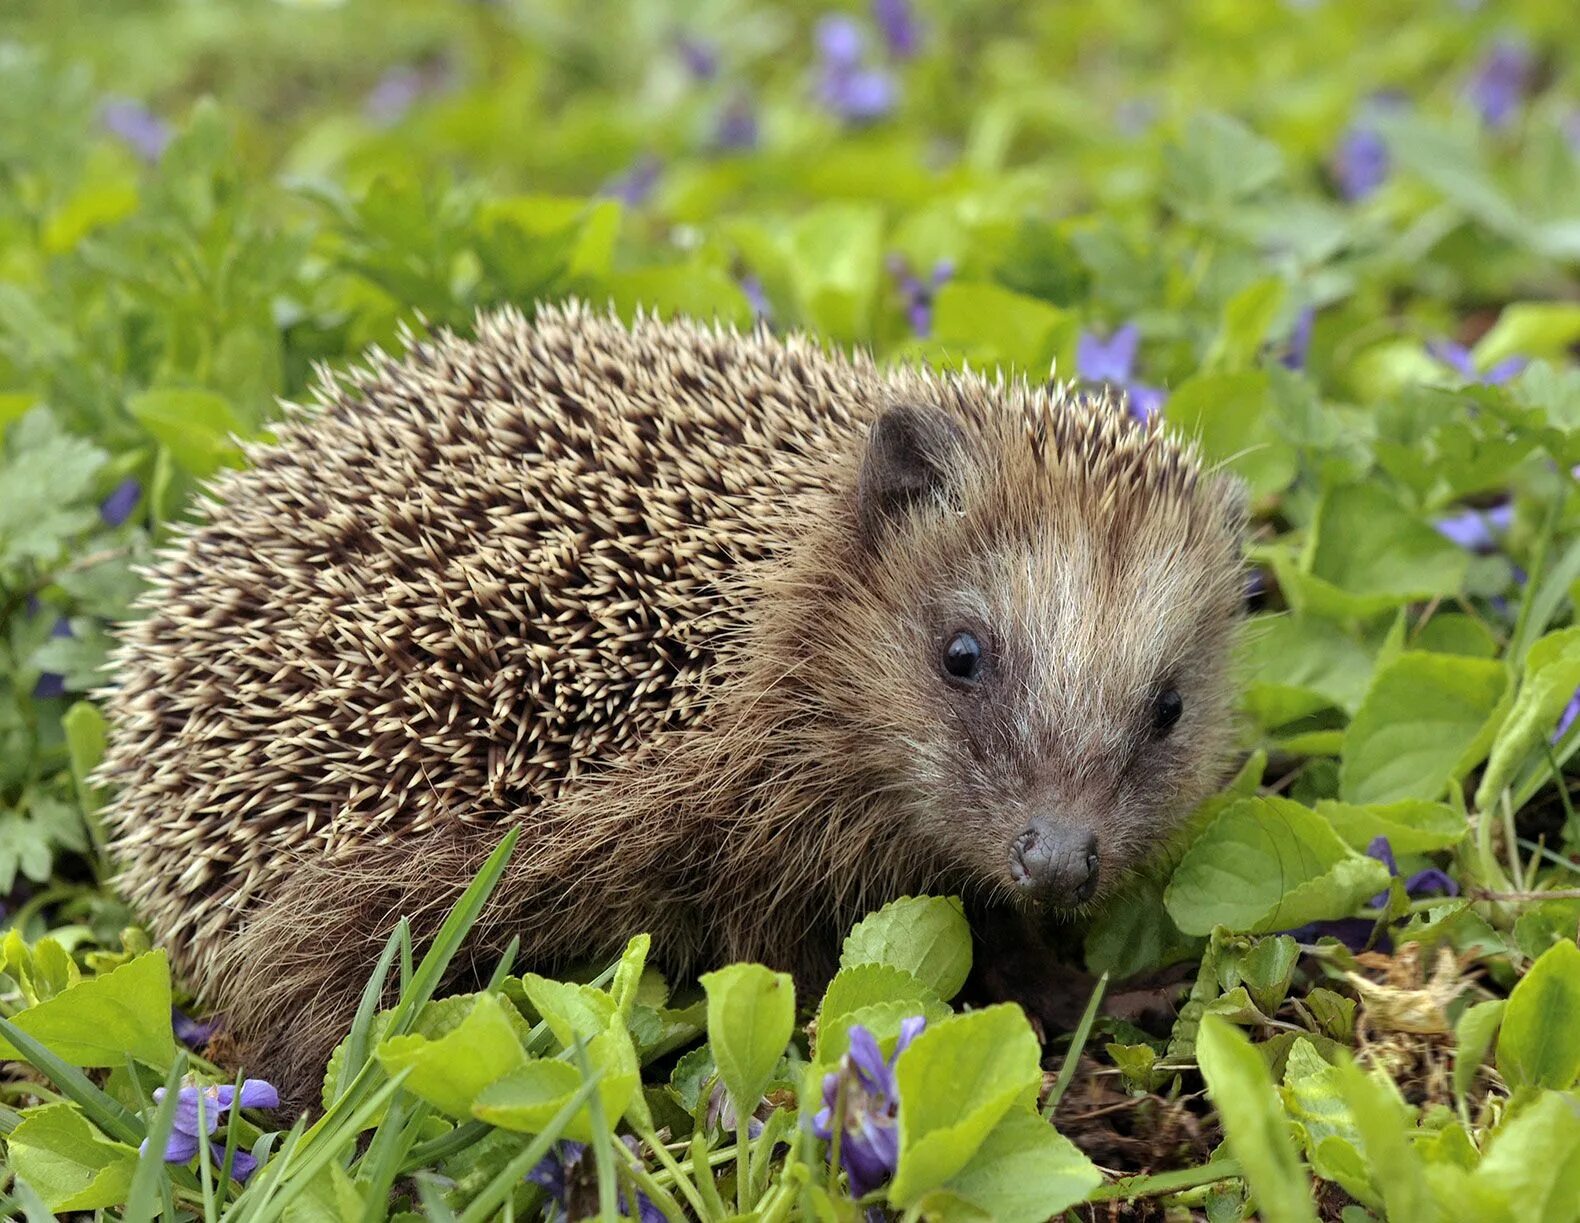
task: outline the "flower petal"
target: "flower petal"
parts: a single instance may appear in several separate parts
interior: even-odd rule
[[[247,1151],[238,1147],[232,1155],[231,1177],[238,1182],[245,1183],[256,1170],[259,1162]],[[223,1159],[223,1149],[215,1145],[215,1161],[217,1167]]]
[[[262,1079],[245,1079],[242,1085],[239,1098],[241,1107],[257,1109],[277,1109],[280,1104],[279,1093],[273,1085]]]
[[[174,1163],[186,1163],[196,1156],[198,1151],[198,1138],[193,1134],[178,1130],[173,1130],[167,1142],[164,1154],[164,1161]]]

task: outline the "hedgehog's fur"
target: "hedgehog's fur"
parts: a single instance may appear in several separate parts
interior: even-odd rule
[[[956,888],[985,903],[1010,893],[1004,850],[1036,802],[1073,807],[1098,824],[1107,881],[1136,863],[1176,813],[1219,779],[1228,727],[1225,659],[1240,600],[1238,498],[1158,428],[1137,426],[1109,399],[977,377],[891,370],[825,353],[809,341],[640,318],[631,328],[575,304],[481,317],[475,341],[442,334],[321,387],[315,410],[293,411],[245,470],[226,473],[153,570],[146,617],[123,630],[105,776],[120,788],[107,813],[125,891],[203,1000],[227,1014],[254,1067],[305,1099],[354,1009],[380,945],[403,913],[426,938],[511,820],[526,831],[466,954],[483,972],[513,934],[533,968],[612,952],[633,932],[652,931],[658,960],[681,972],[729,958],[758,958],[819,984],[852,920],[900,893]],[[880,413],[919,404],[959,436],[933,487],[867,491]],[[1004,692],[990,705],[963,711],[938,681],[936,632],[962,616],[1003,637]],[[1162,674],[1188,687],[1189,715],[1165,745],[1131,728]]]

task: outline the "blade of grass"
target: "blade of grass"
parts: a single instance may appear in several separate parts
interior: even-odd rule
[[[1073,1079],[1074,1073],[1087,1041],[1108,982],[1108,974],[1105,970],[1096,983],[1086,1008],[1072,1036],[1070,1046],[1055,1082],[1043,1107],[1042,1116],[1050,1119]]]
[[[433,1223],[456,1223],[456,1216],[443,1194],[443,1187],[436,1176],[424,1172],[414,1177],[418,1191],[423,1217]]]
[[[588,1107],[598,1185],[600,1217],[606,1219],[615,1218],[619,1214],[614,1162],[609,1147],[614,1138],[604,1110],[602,1096],[594,1092],[589,1098]],[[592,1079],[594,1072],[586,1053],[585,1043],[578,1035],[573,1048],[574,1059],[584,1080]]]
[[[308,1129],[306,1117],[298,1118],[281,1142],[279,1153],[270,1159],[265,1145],[273,1136],[266,1136],[260,1150],[260,1159],[264,1166],[239,1197],[227,1223],[240,1223],[244,1219],[259,1212],[258,1202],[266,1204],[275,1191],[276,1184],[286,1172],[291,1156],[304,1139]]]
[[[386,1117],[375,1132],[373,1139],[359,1165],[358,1174],[367,1184],[366,1206],[363,1215],[363,1223],[380,1223],[387,1217],[389,1194],[401,1169],[401,1164],[415,1142],[419,1131],[431,1113],[431,1107],[426,1101],[414,1101],[408,1105],[406,1096],[394,1101]]]
[[[155,1110],[146,1141],[133,1174],[122,1216],[122,1223],[147,1223],[154,1218],[156,1206],[160,1204],[160,1184],[169,1185],[163,1155],[173,1130],[180,1083],[186,1067],[186,1056],[179,1052],[164,1083],[164,1095]]]
[[[432,997],[459,948],[483,909],[502,875],[521,832],[520,826],[511,829],[491,854],[450,912],[411,977],[409,986],[404,990],[387,1029],[390,1035],[404,1034],[409,1031],[420,1009]]]
[[[724,1203],[712,1170],[712,1158],[707,1146],[704,1131],[700,1125],[693,1135],[689,1155],[693,1179],[700,1194],[707,1204],[708,1210],[702,1217],[710,1219],[723,1219],[730,1213]]]
[[[196,1094],[197,1119],[198,1131],[201,1136],[198,1141],[199,1169],[205,1223],[217,1223],[213,1182],[212,1158],[206,1122],[207,1109],[211,1103],[205,1091],[201,1089]]]
[[[238,1145],[241,1127],[239,1119],[241,1091],[245,1080],[245,1070],[237,1072],[233,1085],[232,1106],[220,1168],[217,1190],[217,1208],[222,1216],[229,1192],[236,1150]]]
[[[486,992],[493,992],[498,990],[514,965],[520,946],[520,936],[516,935],[511,939],[494,970],[486,987]]]
[[[347,1036],[343,1058],[331,1103],[345,1095],[368,1060],[370,1030],[396,957],[402,946],[410,944],[410,928],[408,919],[403,916],[392,931],[362,994],[351,1028]]]
[[[401,1168],[403,1174],[437,1163],[473,1145],[488,1133],[492,1127],[480,1121],[468,1121],[445,1134],[416,1146],[404,1159]]]
[[[35,1068],[47,1076],[63,1094],[80,1106],[89,1120],[108,1136],[131,1145],[138,1145],[146,1134],[145,1126],[136,1115],[97,1087],[76,1067],[71,1066],[30,1035],[8,1020],[0,1019],[0,1034]]]
[[[564,1129],[585,1103],[596,1097],[596,1088],[603,1075],[600,1069],[581,1084],[553,1116],[541,1132],[516,1156],[503,1167],[459,1216],[458,1223],[484,1223],[509,1196],[530,1171],[548,1154]],[[612,1213],[600,1217],[612,1218]]]

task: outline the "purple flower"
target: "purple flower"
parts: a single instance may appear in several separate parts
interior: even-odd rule
[[[1483,385],[1497,385],[1508,381],[1520,373],[1528,363],[1526,357],[1510,356],[1483,373],[1477,370],[1472,354],[1468,348],[1456,342],[1445,339],[1430,341],[1426,347],[1431,356],[1457,373],[1465,382]]]
[[[1405,889],[1408,896],[1431,894],[1457,895],[1459,891],[1458,884],[1442,871],[1432,866],[1415,873],[1405,880]],[[1366,850],[1367,855],[1381,861],[1388,869],[1391,876],[1398,877],[1399,869],[1387,836],[1378,836],[1371,841]],[[1387,904],[1389,892],[1385,890],[1370,898],[1370,907],[1381,908]]]
[[[245,1079],[238,1094],[233,1084],[207,1086],[187,1085],[179,1088],[172,1131],[165,1148],[164,1161],[175,1163],[187,1163],[198,1154],[200,1140],[209,1139],[211,1155],[217,1165],[223,1158],[223,1148],[212,1139],[222,1115],[236,1104],[246,1108],[273,1109],[279,1107],[279,1094],[272,1085],[262,1079]],[[244,1182],[257,1167],[257,1161],[248,1153],[238,1148],[234,1153],[231,1173],[234,1179]],[[154,1093],[155,1102],[164,1100],[165,1088],[157,1088]],[[200,1099],[203,1114],[200,1126],[199,1113]],[[148,1146],[146,1137],[141,1147]]]
[[[882,34],[891,56],[899,61],[913,57],[919,51],[921,40],[921,30],[909,0],[872,0],[872,13],[874,22]]]
[[[103,104],[100,111],[100,121],[105,130],[123,141],[143,160],[150,164],[157,163],[173,136],[169,125],[140,103],[129,99],[110,99]]]
[[[1559,741],[1580,716],[1580,688],[1575,693],[1562,712],[1552,737],[1551,741],[1555,743]]]
[[[1486,126],[1495,129],[1506,128],[1523,102],[1529,86],[1532,66],[1532,57],[1528,45],[1509,39],[1500,39],[1486,52],[1464,91]]]
[[[756,109],[750,97],[743,93],[735,95],[720,113],[716,126],[714,140],[717,147],[724,150],[749,150],[756,147],[759,135]]]
[[[889,271],[896,281],[906,308],[907,318],[914,334],[923,338],[931,333],[933,304],[936,293],[954,274],[953,260],[941,259],[935,263],[930,278],[925,281],[916,276],[903,256],[893,254],[888,261]]]
[[[627,170],[605,184],[600,194],[620,200],[629,207],[638,207],[649,201],[660,175],[663,164],[655,157],[649,154],[641,157]]]
[[[859,27],[848,17],[836,15],[823,18],[817,25],[816,38],[821,63],[817,94],[819,102],[833,114],[852,124],[868,123],[886,116],[896,104],[898,93],[896,82],[886,70],[864,65],[865,39]]]
[[[1133,380],[1132,373],[1139,348],[1139,332],[1134,324],[1127,324],[1117,329],[1106,342],[1090,332],[1082,332],[1078,341],[1076,363],[1078,377],[1084,382],[1107,384],[1125,392],[1131,415],[1142,422],[1161,410],[1166,396],[1162,390]]]
[[[738,1127],[739,1117],[734,1102],[721,1079],[716,1079],[709,1093],[705,1119],[707,1129],[720,1128],[732,1134]],[[764,1123],[754,1115],[748,1119],[748,1137],[757,1138],[764,1129]]]
[[[372,122],[381,126],[392,126],[401,120],[427,89],[424,74],[414,67],[401,66],[390,69],[381,76],[363,100],[363,113]]]
[[[65,677],[59,673],[42,672],[37,680],[33,693],[34,699],[53,699],[62,696],[65,691]],[[74,637],[68,619],[59,616],[51,630],[50,637],[56,639]]]
[[[1513,506],[1505,503],[1485,510],[1467,509],[1436,520],[1433,525],[1440,534],[1467,550],[1480,553],[1493,551],[1497,546],[1501,535],[1508,530],[1512,522]]]
[[[1580,106],[1571,107],[1561,122],[1561,129],[1565,140],[1571,151],[1576,157],[1580,157]]]
[[[1372,195],[1387,179],[1391,166],[1390,154],[1382,135],[1373,127],[1355,123],[1345,132],[1331,158],[1331,171],[1342,195],[1349,202],[1358,202]]]
[[[212,1037],[219,1025],[216,1019],[199,1020],[187,1015],[177,1007],[171,1006],[173,1032],[176,1038],[189,1048],[197,1050],[205,1046]]]
[[[925,1026],[925,1018],[917,1016],[903,1020],[893,1054],[885,1061],[873,1033],[857,1024],[849,1032],[849,1050],[841,1059],[838,1068],[824,1076],[823,1107],[812,1120],[813,1132],[824,1141],[832,1141],[835,1115],[843,1095],[842,1134],[840,1144],[841,1163],[849,1177],[851,1193],[859,1198],[886,1182],[895,1172],[899,1156],[898,1115],[899,1101],[894,1066],[898,1058]]]
[[[118,484],[100,505],[101,519],[109,526],[114,527],[122,525],[131,515],[141,496],[141,484],[135,477],[127,477]]]
[[[582,1177],[589,1170],[582,1166],[588,1149],[586,1144],[572,1140],[561,1140],[552,1147],[549,1154],[526,1174],[526,1179],[544,1189],[551,1201],[545,1216],[546,1223],[569,1218],[570,1200]],[[663,1223],[665,1216],[646,1195],[639,1192],[637,1198],[639,1223]],[[627,1135],[620,1138],[633,1153],[639,1153],[639,1142],[633,1137]],[[624,1213],[628,1202],[622,1194],[620,1200],[621,1218],[630,1217]]]
[[[743,273],[738,277],[738,284],[751,306],[757,320],[770,320],[772,316],[772,308],[761,281],[755,274]]]
[[[718,69],[718,57],[716,48],[711,42],[689,35],[683,34],[676,38],[676,49],[687,70],[693,78],[699,81],[711,80],[716,74]]]
[[[1300,311],[1291,330],[1285,349],[1278,361],[1286,368],[1298,371],[1305,368],[1308,357],[1314,322],[1314,309],[1308,305]]]

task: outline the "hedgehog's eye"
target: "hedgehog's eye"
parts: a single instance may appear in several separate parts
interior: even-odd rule
[[[942,664],[944,672],[951,679],[969,684],[979,680],[982,672],[984,651],[976,636],[966,630],[954,634],[947,643],[943,653]]]
[[[1156,697],[1153,709],[1153,730],[1161,737],[1168,734],[1183,713],[1183,699],[1176,689],[1167,689]]]

